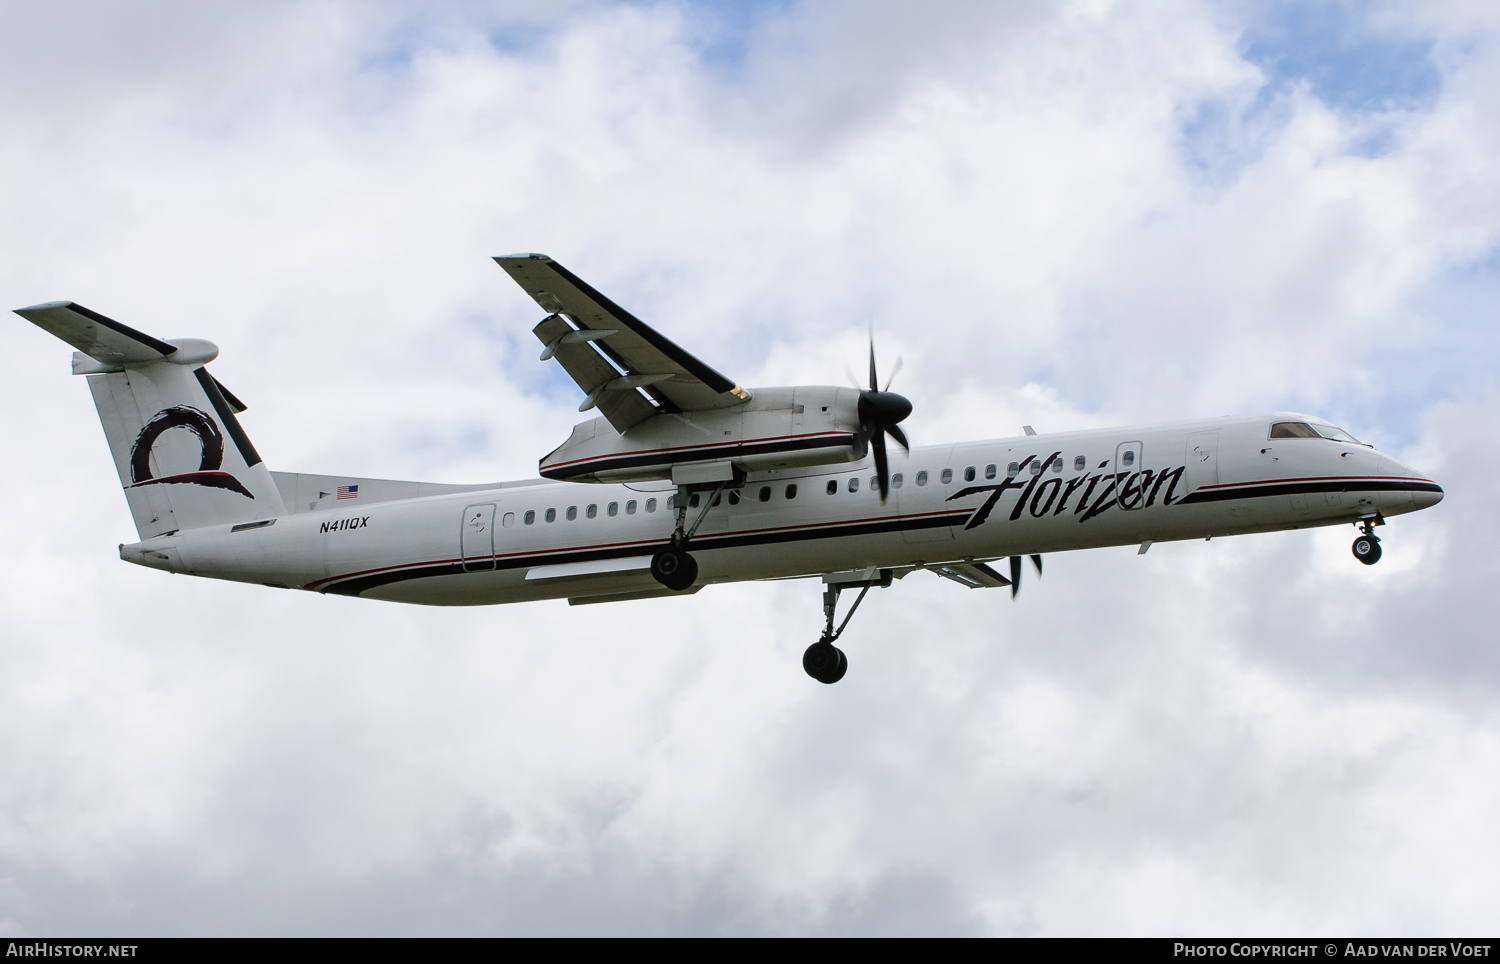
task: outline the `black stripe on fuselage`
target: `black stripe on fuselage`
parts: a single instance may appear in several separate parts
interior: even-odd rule
[[[786,451],[787,452],[854,445],[855,435],[851,434],[828,435],[789,441],[735,444],[690,451],[672,450],[613,458],[605,457],[555,468],[542,468],[540,474],[546,478],[563,481],[582,475],[657,464],[665,464],[690,456],[693,461],[706,461]]]
[[[1405,491],[1443,493],[1442,488],[1432,482],[1412,480],[1353,479],[1347,480],[1303,481],[1284,483],[1271,483],[1196,491],[1176,501],[1173,505],[1214,502],[1298,494],[1319,494],[1333,492]]]
[[[812,528],[774,530],[719,536],[696,537],[691,544],[690,549],[708,551],[833,538],[839,538],[961,525],[972,510],[965,510],[922,518],[897,518]],[[567,552],[555,552],[495,559],[495,569],[508,570],[543,565],[558,565],[637,556],[666,544],[662,541]],[[398,582],[440,576],[461,574],[467,571],[460,562],[445,562],[345,578],[318,590],[327,593],[357,596],[370,589]]]
[[[706,550],[726,549],[940,527],[963,524],[973,512],[972,508],[931,517],[907,519],[901,518],[822,527],[764,531],[726,536],[707,536],[694,539],[692,548]],[[1417,491],[1442,493],[1442,489],[1434,483],[1414,480],[1375,480],[1371,479],[1279,483],[1196,492],[1176,501],[1173,505],[1257,498],[1289,494],[1340,491]],[[417,579],[466,573],[460,562],[413,566],[389,571],[332,578],[322,592],[355,596],[379,586]],[[606,548],[495,559],[496,569],[516,569],[539,565],[553,565],[634,556],[665,543],[653,542]]]

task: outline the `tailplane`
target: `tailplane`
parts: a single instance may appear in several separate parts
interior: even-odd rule
[[[235,416],[246,408],[203,367],[219,354],[216,345],[201,339],[159,340],[72,302],[54,302],[18,309],[16,313],[74,346],[73,373],[86,375],[141,540],[179,530],[272,518],[286,513],[278,488]]]

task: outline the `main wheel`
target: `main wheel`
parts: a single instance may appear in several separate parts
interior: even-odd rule
[[[674,591],[683,591],[691,587],[696,580],[699,570],[695,559],[686,551],[672,546],[657,553],[653,557],[651,565],[651,573],[656,580],[666,587]]]
[[[847,672],[848,664],[847,659],[843,651],[829,643],[821,641],[810,646],[804,653],[803,666],[808,675],[822,683],[833,684],[842,679]]]
[[[1352,548],[1353,556],[1365,565],[1373,565],[1381,559],[1382,551],[1378,539],[1371,535],[1362,535],[1354,541]]]

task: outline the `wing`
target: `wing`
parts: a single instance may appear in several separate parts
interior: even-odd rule
[[[544,254],[516,254],[493,259],[542,307],[553,314],[533,329],[544,345],[543,359],[555,356],[587,396],[581,411],[596,406],[619,432],[658,412],[693,411],[728,407],[749,400],[749,393],[623,309]]]

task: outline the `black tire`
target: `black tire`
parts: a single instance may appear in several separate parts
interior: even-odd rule
[[[831,644],[821,641],[810,646],[804,653],[803,666],[808,675],[819,682],[832,685],[842,679],[847,672],[848,662],[844,652]]]
[[[1368,535],[1362,535],[1355,540],[1352,546],[1353,556],[1365,565],[1372,565],[1380,560],[1382,553],[1379,541],[1376,537]]]
[[[653,558],[651,565],[651,573],[658,582],[669,589],[680,592],[690,588],[696,580],[699,570],[695,559],[686,551],[673,547],[658,552]]]

